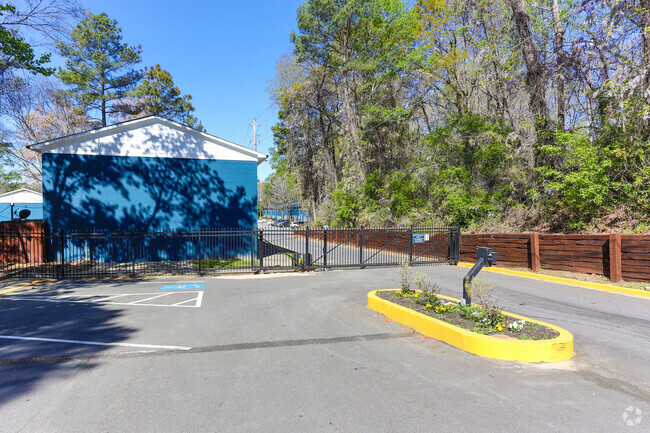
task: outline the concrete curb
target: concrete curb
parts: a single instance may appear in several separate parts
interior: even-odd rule
[[[481,270],[486,271],[529,278],[566,284],[597,290],[605,291],[647,298],[650,298],[650,291],[641,290],[615,286],[607,284],[599,283],[586,282],[567,278],[542,275],[531,272],[517,271],[503,268],[491,267],[485,267]],[[459,261],[458,266],[471,268],[473,264]]]
[[[36,280],[29,283],[27,283],[2,291],[0,291],[0,295],[3,295],[25,287],[42,283],[47,281],[49,280]]]
[[[570,359],[573,355],[573,337],[571,333],[559,327],[503,311],[503,313],[513,317],[542,325],[556,330],[561,335],[549,340],[519,340],[503,339],[481,334],[477,334],[380,298],[375,294],[379,291],[390,291],[394,289],[372,291],[368,293],[368,307],[403,325],[414,329],[423,334],[444,342],[467,352],[490,358],[509,361],[530,362],[557,362]],[[452,302],[460,301],[447,296],[437,295]]]

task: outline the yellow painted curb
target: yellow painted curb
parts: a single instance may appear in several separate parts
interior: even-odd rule
[[[6,294],[25,287],[42,283],[48,281],[46,280],[36,280],[29,283],[23,284],[13,288],[0,292],[0,295]]]
[[[414,329],[423,334],[444,342],[467,352],[490,358],[509,361],[532,362],[557,362],[570,359],[573,355],[573,337],[571,333],[559,327],[507,312],[502,312],[509,316],[535,323],[554,329],[559,333],[558,337],[547,340],[526,340],[504,339],[475,333],[380,298],[376,295],[377,291],[370,291],[368,295],[368,308],[380,313],[401,324]],[[454,303],[460,300],[445,296],[437,295]],[[380,290],[378,291],[390,291],[394,289]]]
[[[491,267],[485,267],[481,270],[536,279],[583,287],[586,288],[630,295],[635,296],[650,298],[650,291],[621,287],[600,283],[586,282],[567,278],[550,276],[537,274],[532,272],[518,271],[503,268]],[[473,264],[459,261],[458,266],[467,267],[471,268]]]

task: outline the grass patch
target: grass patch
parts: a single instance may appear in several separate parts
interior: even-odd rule
[[[213,268],[228,268],[251,267],[258,264],[249,260],[237,259],[205,259],[200,262],[200,266],[202,269]],[[199,268],[199,261],[193,261],[193,267],[197,269]]]

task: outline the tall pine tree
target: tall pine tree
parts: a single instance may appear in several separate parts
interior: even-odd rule
[[[192,96],[182,94],[180,90],[174,83],[172,75],[158,64],[150,68],[145,68],[142,82],[131,92],[130,97],[118,103],[125,119],[150,115],[155,115],[179,122],[198,130],[203,131],[203,127],[200,121],[192,115],[194,108],[191,102]]]
[[[107,126],[107,117],[122,110],[117,102],[129,94],[142,78],[142,71],[135,66],[140,62],[141,47],[122,43],[121,28],[117,26],[117,22],[111,19],[104,13],[96,15],[89,12],[71,33],[71,43],[58,42],[57,46],[61,55],[67,58],[66,68],[59,71],[57,75],[65,83],[72,86],[70,93],[79,103],[85,111],[98,113],[101,126]]]

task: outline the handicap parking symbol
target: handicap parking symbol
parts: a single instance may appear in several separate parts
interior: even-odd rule
[[[192,289],[190,290],[204,289],[204,284],[180,284],[176,285],[163,285],[160,290],[177,290]]]

